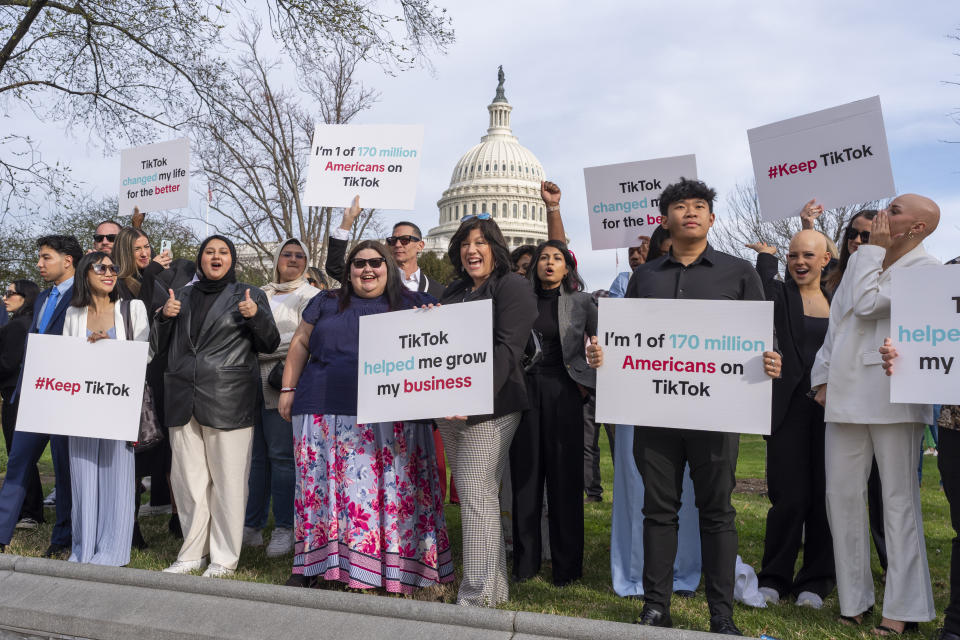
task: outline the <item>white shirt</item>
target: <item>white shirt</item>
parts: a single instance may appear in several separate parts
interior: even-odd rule
[[[418,291],[421,275],[421,271],[419,268],[408,277],[401,268],[400,271],[401,279],[408,290],[413,291]]]

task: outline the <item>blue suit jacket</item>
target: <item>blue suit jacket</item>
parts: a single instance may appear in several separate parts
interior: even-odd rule
[[[73,294],[73,286],[71,286],[60,298],[48,325],[43,333],[49,335],[61,335],[64,327],[66,311],[70,304]],[[49,297],[52,287],[41,292],[35,301],[33,318],[29,329],[29,333],[40,333],[38,327],[38,323],[40,319],[38,315],[48,297]],[[19,395],[22,382],[23,368],[21,364],[20,374],[15,391],[10,402],[15,402]]]

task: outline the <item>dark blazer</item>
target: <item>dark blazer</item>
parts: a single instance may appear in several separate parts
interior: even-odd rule
[[[166,352],[168,360],[164,375],[164,425],[170,427],[186,425],[193,416],[201,425],[221,429],[230,429],[253,426],[260,382],[257,353],[272,353],[280,345],[280,336],[273,318],[267,297],[260,289],[244,283],[230,283],[217,297],[205,318],[195,345],[190,337],[191,299],[196,289],[185,287],[175,294],[182,306],[178,317],[167,319],[158,313],[151,331],[151,350],[155,353]],[[237,307],[248,289],[259,310],[250,320],[242,317]]]
[[[345,259],[348,242],[331,236],[328,240],[328,249],[324,268],[329,276],[342,284],[346,273]],[[418,292],[427,293],[438,299],[442,298],[446,287],[440,283],[428,278],[426,274],[421,269],[421,275],[418,287]]]
[[[71,285],[63,295],[59,298],[57,305],[46,329],[43,333],[49,335],[62,335],[66,313],[73,295],[74,287]],[[38,295],[34,305],[34,311],[32,319],[30,323],[29,333],[40,333],[38,326],[41,315],[41,310],[53,287],[49,287]],[[22,382],[22,365],[19,376],[11,402],[16,401]]]
[[[779,260],[771,254],[759,253],[757,259],[756,268],[763,284],[766,299],[774,302],[774,330],[782,356],[782,366],[781,377],[773,380],[772,415],[772,432],[776,432],[785,419],[792,396],[804,380],[808,380],[809,370],[804,367],[802,360],[805,344],[803,301],[797,285],[791,278],[785,282],[778,279],[779,269]],[[830,294],[822,288],[825,296],[830,299]]]
[[[5,397],[12,395],[18,381],[20,370],[24,360],[27,337],[32,320],[32,314],[22,313],[13,316],[0,330],[0,393]]]
[[[468,293],[473,281],[458,280],[448,286],[440,303],[446,304],[487,299],[493,300],[493,373],[494,413],[490,415],[472,416],[467,420],[468,424],[474,424],[528,408],[528,403],[524,375],[521,365],[521,359],[533,325],[538,315],[537,300],[531,282],[513,272],[500,277],[493,275],[477,290]]]
[[[589,367],[585,357],[585,335],[590,336],[596,335],[598,311],[597,303],[589,293],[581,292],[567,292],[561,284],[558,302],[558,320],[564,364],[570,377],[576,382],[587,387],[596,388],[596,370]]]

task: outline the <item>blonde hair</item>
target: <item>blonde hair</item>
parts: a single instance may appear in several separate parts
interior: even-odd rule
[[[118,270],[118,278],[123,281],[128,290],[135,296],[139,296],[141,285],[134,249],[135,241],[142,237],[147,238],[146,234],[141,230],[131,227],[122,227],[116,238],[112,252],[111,258]]]

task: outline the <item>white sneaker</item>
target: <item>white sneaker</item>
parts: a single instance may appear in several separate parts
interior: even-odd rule
[[[205,557],[199,560],[193,561],[176,561],[168,567],[162,570],[165,572],[175,574],[185,574],[205,568],[209,563],[209,559]]]
[[[768,587],[760,587],[758,590],[764,598],[765,602],[773,604],[779,604],[780,598],[779,593],[775,589]]]
[[[26,530],[35,530],[39,527],[39,523],[33,518],[26,517],[18,521],[15,526],[15,529]]]
[[[823,604],[822,598],[817,594],[807,591],[803,591],[797,596],[795,604],[802,607],[807,607],[818,610],[822,608]]]
[[[242,546],[247,547],[262,547],[264,543],[262,535],[262,530],[256,528],[243,526]]]
[[[270,558],[280,557],[288,554],[292,552],[294,548],[294,539],[292,529],[279,527],[274,529],[272,536],[264,554]]]
[[[217,578],[226,577],[234,574],[235,570],[227,568],[215,563],[209,565],[202,575],[202,577],[212,577]]]
[[[56,500],[56,486],[46,497],[43,502],[43,506],[55,506]]]

